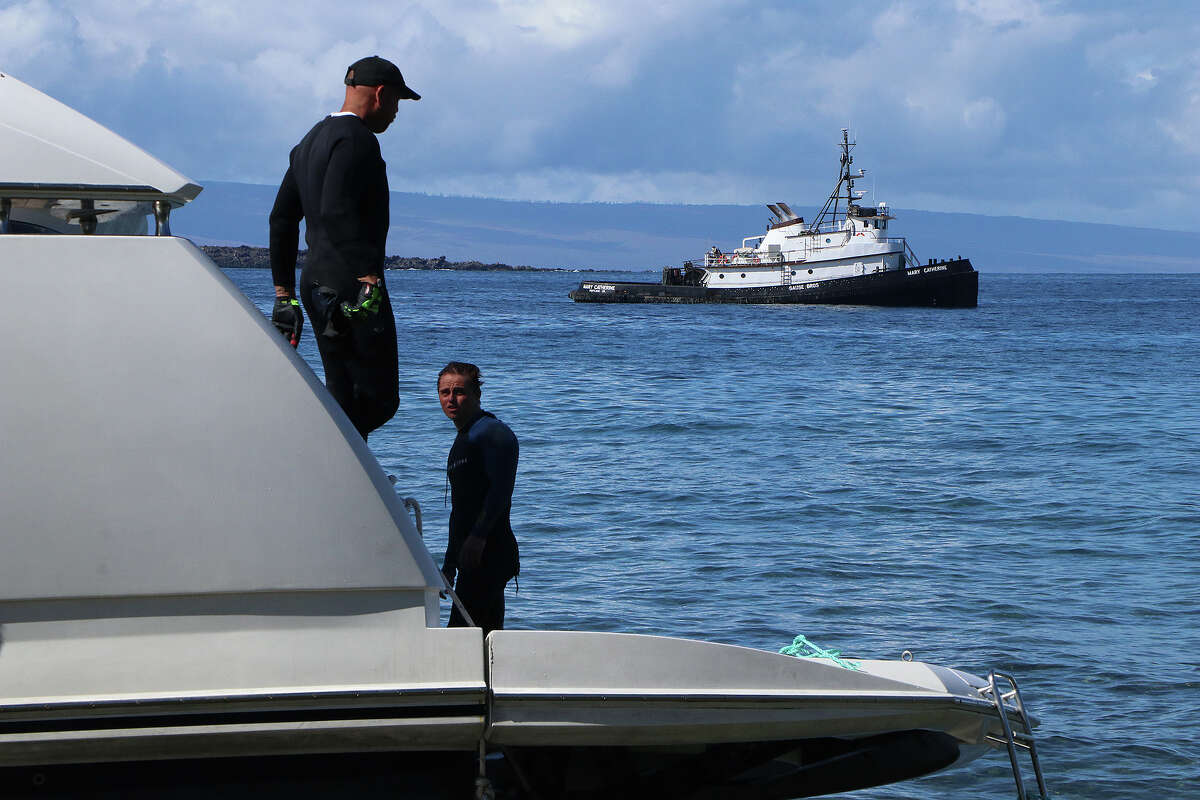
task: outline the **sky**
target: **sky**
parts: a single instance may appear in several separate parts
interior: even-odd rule
[[[361,56],[377,53],[394,61],[423,100],[404,103],[394,124],[380,139],[393,191],[562,202],[762,203],[782,200],[804,208],[821,204],[836,178],[839,131],[849,126],[870,198],[900,208],[1095,222],[1200,232],[1200,107],[1200,3],[1157,0],[926,0],[841,3],[776,0],[432,0],[344,3],[262,0],[0,0],[0,68],[108,126],[195,180],[278,184],[289,150],[320,117],[341,107],[345,67]]]

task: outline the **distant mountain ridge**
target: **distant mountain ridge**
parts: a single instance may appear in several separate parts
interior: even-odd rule
[[[393,192],[390,198],[391,228],[386,251],[397,256],[499,267],[514,263],[536,267],[652,270],[700,257],[714,244],[727,251],[764,230],[769,214],[764,205],[681,205],[638,203],[550,203],[439,196]],[[1098,224],[909,210],[893,205],[895,235],[905,236],[920,259],[968,256],[980,272],[1170,272],[1200,272],[1200,234]],[[206,245],[268,245],[268,216],[276,187],[213,181],[193,203],[171,215],[172,231]],[[810,220],[817,211],[789,201],[793,209]]]

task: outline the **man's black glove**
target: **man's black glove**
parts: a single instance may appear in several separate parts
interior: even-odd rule
[[[299,301],[294,298],[287,298],[277,297],[272,312],[271,320],[274,325],[289,341],[294,348],[298,346],[303,327],[303,316]]]
[[[353,305],[347,301],[343,301],[340,306],[343,316],[353,322],[360,322],[372,317],[379,312],[383,301],[383,291],[380,285],[364,282],[360,282],[360,289],[356,301]]]

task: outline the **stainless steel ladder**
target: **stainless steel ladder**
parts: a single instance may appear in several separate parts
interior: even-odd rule
[[[986,736],[988,740],[1006,745],[1017,789],[1018,800],[1028,800],[1018,760],[1018,750],[1024,750],[1029,753],[1041,800],[1049,800],[1039,761],[1031,722],[1024,706],[1016,680],[1011,675],[993,670],[989,674],[989,685],[981,690],[985,695],[989,695],[996,708],[1003,732],[1005,737]],[[1014,731],[1008,716],[1008,710],[1014,711],[1024,731]],[[1010,691],[1002,692],[997,679],[1008,681]],[[1009,701],[1013,702],[1011,707],[1005,704]]]

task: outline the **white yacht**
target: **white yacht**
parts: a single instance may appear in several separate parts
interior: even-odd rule
[[[866,175],[862,169],[852,172],[854,142],[850,141],[847,128],[842,130],[839,180],[815,219],[810,225],[784,202],[766,204],[772,215],[765,233],[744,238],[741,245],[726,254],[715,246],[702,258],[664,269],[661,283],[584,280],[569,296],[577,302],[774,303],[827,303],[908,306],[976,307],[979,277],[968,259],[957,257],[920,264],[905,238],[894,236],[888,225],[894,218],[885,202],[866,207],[860,203],[865,193],[853,185]]]
[[[254,305],[190,242],[168,235],[169,214],[200,192],[196,184],[105,129],[8,75],[0,74],[0,266],[11,303],[0,319],[0,365],[8,381],[0,405],[0,543],[0,795],[7,797],[304,797],[353,796],[587,798],[611,797],[784,798],[810,796],[907,779],[970,760],[991,749],[1028,750],[1036,762],[1031,723],[1012,680],[917,662],[798,657],[700,641],[609,633],[439,628],[442,576],[386,475],[321,383]]]

